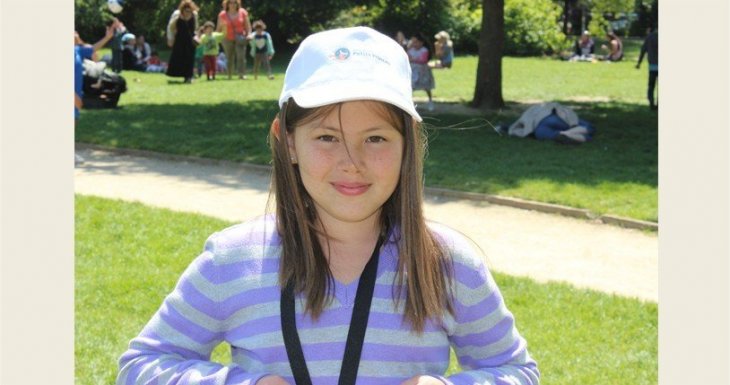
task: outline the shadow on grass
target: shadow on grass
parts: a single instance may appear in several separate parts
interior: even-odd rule
[[[625,103],[560,101],[574,109],[582,119],[589,120],[596,128],[595,140],[581,145],[564,145],[532,139],[501,136],[494,131],[491,125],[512,123],[527,106],[513,103],[502,111],[481,115],[450,114],[446,108],[442,114],[425,116],[429,138],[429,151],[425,166],[426,185],[493,194],[503,193],[528,199],[591,208],[585,201],[613,200],[607,207],[632,204],[631,199],[650,201],[648,212],[637,216],[641,219],[656,220],[657,155],[658,135],[657,114],[643,105]],[[140,149],[182,155],[268,165],[270,159],[267,136],[270,123],[278,111],[274,100],[254,100],[243,103],[154,105],[127,104],[123,110],[86,110],[76,129],[76,141],[114,147]],[[528,195],[516,191],[527,182],[548,185],[542,190],[531,187]],[[574,201],[562,199],[569,194],[583,196]],[[599,207],[593,211],[622,213]],[[589,197],[583,192],[586,188],[594,190]],[[633,192],[634,187],[644,192],[640,196]],[[570,190],[571,186],[583,186],[574,190]]]

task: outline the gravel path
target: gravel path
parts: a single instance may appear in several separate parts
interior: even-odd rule
[[[658,298],[658,242],[656,234],[649,233],[571,218],[479,202],[436,196],[427,196],[425,210],[429,219],[447,224],[469,236],[485,251],[492,270],[518,276],[527,276],[541,282],[554,281],[568,282],[576,286],[656,302]],[[268,195],[269,177],[267,172],[237,165],[213,165],[116,154],[100,150],[85,149],[76,151],[87,160],[75,170],[75,193],[142,202],[152,206],[203,214],[231,221],[240,221],[263,214]]]

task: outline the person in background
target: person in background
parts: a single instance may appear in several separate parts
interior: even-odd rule
[[[167,68],[167,63],[160,60],[158,52],[152,51],[149,58],[147,67],[146,72],[165,72]]]
[[[215,80],[216,70],[217,72],[217,58],[219,51],[219,44],[223,38],[223,34],[220,32],[214,32],[215,26],[212,21],[206,21],[203,26],[203,34],[199,38],[199,45],[203,47],[203,61],[207,80]]]
[[[227,58],[227,65],[228,79],[231,79],[234,71],[238,73],[239,79],[247,79],[246,72],[246,49],[252,32],[252,28],[247,10],[241,6],[241,0],[223,0],[222,5],[222,9],[218,16],[218,32],[223,32],[225,35],[222,45]]]
[[[145,37],[142,35],[137,35],[135,40],[134,51],[136,57],[140,61],[146,64],[148,63],[151,53],[151,48],[149,44],[145,41]]]
[[[412,87],[413,91],[418,90],[423,90],[427,93],[428,99],[427,109],[432,112],[434,108],[432,100],[432,89],[435,88],[435,83],[431,69],[428,64],[429,60],[429,50],[426,46],[427,41],[421,33],[416,33],[411,39],[407,53],[409,58],[412,74]]]
[[[203,60],[205,48],[203,45],[199,44],[200,39],[204,34],[204,26],[200,26],[196,31],[194,39],[198,43],[195,49],[194,63],[195,75],[197,78],[201,78],[204,71],[204,62]]]
[[[652,110],[656,110],[658,107],[655,101],[655,89],[658,76],[658,29],[654,29],[652,32],[650,28],[649,32],[642,45],[639,58],[635,69],[639,69],[645,55],[647,56],[649,75],[647,94],[647,97],[649,101],[649,105]]]
[[[262,63],[266,68],[268,79],[274,79],[271,68],[270,61],[274,54],[274,49],[272,40],[270,34],[266,30],[266,25],[262,20],[258,20],[253,23],[254,34],[251,40],[251,54],[254,58],[254,63],[253,67],[254,79],[258,79],[258,70]]]
[[[589,31],[585,30],[576,42],[574,48],[574,52],[569,61],[593,61],[595,52],[595,45],[593,40],[590,35]]]
[[[227,73],[227,58],[225,54],[226,53],[222,51],[218,54],[217,59],[217,68],[218,72],[223,73]]]
[[[616,62],[622,60],[623,56],[623,45],[621,39],[612,31],[607,32],[608,45],[605,44],[601,46],[602,50],[609,52],[602,59],[611,62]]]
[[[138,57],[135,52],[136,42],[136,37],[131,33],[127,33],[122,37],[123,47],[122,54],[123,70],[131,70],[145,72],[146,70],[147,64]]]
[[[106,27],[106,35],[93,45],[86,44],[81,38],[76,30],[74,33],[74,50],[75,54],[74,75],[74,126],[78,120],[80,115],[80,110],[83,106],[83,73],[84,69],[83,64],[84,59],[92,60],[96,61],[96,52],[114,37],[115,31],[115,27],[113,24]],[[83,163],[84,159],[79,155],[75,153],[75,164]]]
[[[127,33],[127,30],[123,23],[117,18],[113,18],[111,24],[114,30],[114,34],[110,43],[111,53],[111,70],[119,74],[123,69],[123,52],[124,44],[122,40],[123,36]]]
[[[184,83],[192,83],[194,68],[195,48],[196,44],[194,40],[195,33],[197,29],[197,14],[198,6],[191,0],[182,0],[179,5],[177,11],[178,17],[171,17],[172,24],[169,31],[174,35],[172,49],[166,74],[171,77],[184,77]]]
[[[434,36],[436,40],[434,44],[434,48],[436,61],[433,65],[433,68],[451,68],[453,60],[453,43],[451,39],[449,34],[445,31],[441,31]]]

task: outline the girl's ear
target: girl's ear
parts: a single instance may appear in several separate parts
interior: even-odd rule
[[[280,140],[280,124],[279,119],[277,116],[273,121],[270,128],[271,134],[278,140]]]

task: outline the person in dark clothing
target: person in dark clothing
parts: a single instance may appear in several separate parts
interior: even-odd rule
[[[136,37],[130,33],[126,33],[122,39],[123,43],[122,58],[122,68],[125,70],[131,70],[145,72],[147,65],[143,60],[139,59],[135,52]]]
[[[171,21],[171,32],[174,39],[168,68],[166,74],[172,77],[183,77],[185,83],[191,83],[193,76],[195,52],[195,44],[194,37],[197,26],[197,12],[198,8],[192,0],[182,0],[178,8],[179,12],[179,16]]]
[[[647,95],[651,109],[658,109],[657,105],[655,101],[654,93],[658,76],[658,29],[655,29],[646,37],[642,46],[636,68],[639,69],[645,55],[646,53],[649,67],[649,77]]]

